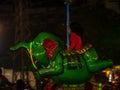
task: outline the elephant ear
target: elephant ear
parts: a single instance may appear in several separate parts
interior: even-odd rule
[[[49,38],[45,39],[43,43],[43,47],[44,47],[46,51],[46,55],[47,55],[49,59],[52,59],[54,53],[56,48],[57,48],[58,44],[57,42]]]

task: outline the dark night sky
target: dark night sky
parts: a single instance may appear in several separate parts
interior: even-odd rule
[[[101,58],[105,56],[107,58],[111,58],[115,60],[120,63],[118,60],[120,58],[119,54],[120,48],[119,49],[120,43],[120,35],[119,37],[120,30],[119,23],[120,19],[120,15],[115,12],[111,10],[106,11],[104,8],[94,8],[88,11],[87,10],[85,7],[82,11],[81,7],[80,10],[76,9],[76,11],[75,11],[71,9],[71,20],[78,19],[75,17],[79,17],[78,21],[79,20],[81,22],[85,29],[85,42],[89,42],[93,44],[100,54]],[[7,62],[9,58],[8,57],[11,52],[9,49],[10,46],[14,44],[15,23],[15,7],[13,2],[17,0],[9,0],[3,0],[5,1],[0,1],[0,55],[2,59],[0,59],[0,62],[3,62],[4,58]],[[27,40],[32,40],[39,32],[44,31],[48,31],[53,30],[52,32],[56,33],[60,36],[66,34],[62,34],[65,33],[60,31],[64,28],[65,30],[65,26],[61,27],[54,27],[54,25],[56,25],[55,21],[54,23],[50,23],[51,18],[54,18],[59,19],[57,22],[59,21],[60,25],[65,24],[65,21],[66,20],[60,20],[60,15],[57,16],[52,14],[54,16],[49,16],[50,12],[46,12],[47,16],[48,14],[47,19],[44,19],[45,16],[32,14],[30,16],[30,22],[29,28],[32,33],[31,32],[31,37]],[[40,1],[41,0],[27,0],[30,1],[29,6],[32,10],[40,9],[41,7],[45,7],[49,8],[54,7],[64,7],[64,2],[63,0],[48,0],[49,1],[44,0],[42,1],[42,5]],[[59,13],[61,12],[64,13],[64,14],[61,14],[63,17],[65,19],[65,14],[64,12],[65,10],[58,11],[61,9],[55,11]],[[48,23],[47,26],[46,26],[42,28],[42,25],[46,25],[46,21]],[[54,30],[54,29],[55,28],[59,28],[58,30]],[[77,1],[80,2],[80,0]],[[59,1],[59,5],[58,2],[58,1]],[[78,6],[81,4],[77,5]],[[61,36],[64,37],[66,36]]]

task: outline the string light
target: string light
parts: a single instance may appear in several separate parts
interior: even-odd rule
[[[31,41],[30,46],[30,50],[29,54],[30,52],[30,57],[32,64],[35,69],[37,69],[37,65],[36,67],[35,63],[33,59],[33,58],[32,54],[33,56],[32,51],[32,47],[33,43]]]
[[[102,83],[98,83],[98,90],[102,90],[103,86],[103,84]]]

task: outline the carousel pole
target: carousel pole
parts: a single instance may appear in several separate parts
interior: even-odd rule
[[[69,9],[69,0],[67,0],[65,1],[66,7],[66,29],[67,35],[66,33],[67,41],[67,49],[69,47],[70,43],[70,33],[68,32],[70,20]]]

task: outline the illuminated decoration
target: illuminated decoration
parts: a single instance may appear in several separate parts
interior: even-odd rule
[[[88,51],[86,50],[88,50],[93,46],[91,44],[87,44],[87,45],[82,48],[83,49],[69,51],[61,51],[61,53],[63,56],[67,56],[78,55],[84,54],[84,53]]]
[[[111,71],[108,78],[108,82],[111,82],[112,84],[113,79],[113,75],[112,71]]]
[[[103,89],[103,84],[102,83],[98,83],[98,90],[103,90],[102,87]]]
[[[31,42],[30,45],[30,50],[29,54],[30,52],[30,57],[32,64],[35,69],[37,69],[37,66],[36,66],[32,56],[32,48],[33,42]]]
[[[115,67],[114,65],[114,69],[120,70],[120,65],[116,65]]]
[[[56,83],[64,86],[69,85],[69,87],[76,86],[83,86],[86,82],[90,80],[95,73],[100,71],[104,69],[112,66],[113,64],[111,59],[107,60],[99,60],[97,52],[91,44],[87,44],[87,45],[82,48],[84,49],[72,51],[70,52],[66,52],[66,46],[65,42],[56,36],[50,33],[42,32],[31,42],[25,43],[27,42],[21,42],[10,48],[12,50],[16,50],[22,47],[24,47],[29,51],[31,60],[34,67],[36,71],[34,73],[37,79],[46,78],[44,77],[49,77]],[[34,57],[34,61],[33,59]]]

